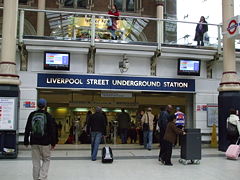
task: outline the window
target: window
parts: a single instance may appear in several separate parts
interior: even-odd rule
[[[63,0],[63,7],[70,8],[87,8],[89,3],[89,0]]]
[[[137,5],[138,5],[140,0],[115,0],[114,2],[119,10],[125,12],[135,12],[136,10]]]
[[[22,4],[27,5],[28,1],[29,0],[19,0],[19,4]]]
[[[33,0],[18,0],[19,4],[22,5],[28,5],[28,3],[31,3],[29,2]],[[0,4],[1,2],[3,5],[4,1],[5,0],[0,0]]]

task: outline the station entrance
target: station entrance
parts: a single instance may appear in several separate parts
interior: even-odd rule
[[[187,93],[152,92],[110,91],[88,90],[58,89],[38,89],[38,98],[45,98],[48,103],[48,111],[55,119],[58,125],[58,130],[59,144],[85,144],[90,143],[90,138],[86,132],[86,120],[90,112],[94,113],[95,106],[100,106],[106,114],[108,122],[107,131],[107,139],[108,143],[113,143],[117,144],[121,143],[118,133],[116,118],[118,113],[121,112],[121,108],[124,108],[129,114],[131,118],[131,122],[129,130],[129,134],[128,143],[141,143],[141,131],[140,112],[150,107],[152,108],[152,112],[155,117],[155,128],[160,111],[165,109],[166,105],[171,104],[175,109],[178,105],[186,115],[186,125],[189,129],[194,126],[193,117],[193,93]],[[157,143],[158,139],[157,131],[155,131],[153,141]]]

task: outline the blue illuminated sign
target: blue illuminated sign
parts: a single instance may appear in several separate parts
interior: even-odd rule
[[[90,75],[81,75],[59,74],[42,74],[38,74],[37,87],[42,88],[65,88],[88,89],[112,90],[122,90],[157,91],[182,91],[195,92],[195,79],[180,79],[149,77],[140,77],[118,76],[112,76]]]

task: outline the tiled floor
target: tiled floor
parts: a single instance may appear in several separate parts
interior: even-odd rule
[[[156,145],[152,151],[143,150],[139,145],[129,145],[121,146],[123,145],[112,146],[115,158],[113,164],[102,164],[100,160],[100,150],[97,157],[99,157],[97,161],[90,161],[90,145],[64,145],[62,146],[58,146],[56,150],[52,152],[52,158],[50,167],[48,180],[129,180],[158,180],[156,179],[171,180],[232,180],[239,179],[240,175],[240,159],[236,161],[226,159],[224,153],[220,152],[215,149],[203,148],[202,151],[202,158],[199,165],[183,165],[178,162],[179,159],[180,149],[174,149],[172,161],[174,165],[170,167],[161,165],[157,159],[159,151]],[[9,160],[4,159],[0,161],[0,180],[32,180],[32,175],[31,150],[21,147],[17,159]]]

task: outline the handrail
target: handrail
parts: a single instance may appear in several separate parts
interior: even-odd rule
[[[76,16],[77,15],[88,16],[93,18],[92,22],[94,22],[93,19],[94,19],[100,16],[105,17],[113,17],[115,16],[104,13],[99,13],[83,12],[73,11],[51,10],[45,9],[27,8],[18,8],[18,10],[23,13],[20,13],[20,18],[22,23],[24,23],[24,18],[22,17],[21,16],[24,16],[24,12],[28,11],[33,12],[39,12],[57,14],[67,14]],[[161,33],[163,26],[163,22],[176,23],[198,24],[200,23],[198,22],[184,21],[180,20],[170,19],[163,19],[152,17],[148,17],[130,16],[120,15],[119,18],[139,19],[143,20],[154,21],[157,23],[157,45],[158,43],[157,49],[159,50],[161,49],[161,45],[164,38],[164,37]],[[218,53],[222,52],[221,51],[221,32],[222,24],[206,23],[201,23],[204,24],[210,25],[212,26],[216,26],[218,29],[218,39],[217,37],[218,44],[217,42],[218,48]],[[95,32],[96,28],[94,23],[92,23],[91,28],[91,36],[90,41],[92,46],[95,42]],[[20,26],[19,35],[19,36],[23,36],[23,34],[24,26]],[[1,10],[5,7],[0,7]],[[74,33],[72,37],[75,37]]]
[[[21,12],[21,10],[25,11],[38,12],[43,12],[48,13],[46,12],[53,13],[69,14],[80,15],[90,15],[99,16],[114,17],[113,15],[98,13],[89,13],[85,12],[67,11],[49,10],[36,9],[22,8],[18,8]],[[160,21],[169,22],[184,23],[195,24],[199,24],[199,22],[185,21],[176,20],[170,19],[163,19],[151,17],[132,16],[126,16],[120,15],[119,17],[125,18],[142,19],[157,21],[159,20]],[[216,26],[222,26],[222,24],[206,23],[201,23],[204,24]],[[0,9],[3,9],[3,7],[0,7]]]

